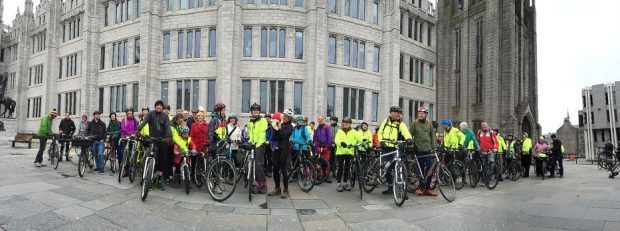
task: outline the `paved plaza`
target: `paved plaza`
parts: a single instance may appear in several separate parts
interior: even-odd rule
[[[140,186],[125,179],[121,185],[109,170],[103,175],[88,172],[82,179],[77,174],[77,165],[69,162],[61,162],[57,171],[51,167],[35,168],[32,163],[36,150],[0,148],[0,230],[241,230],[479,230],[620,230],[620,180],[607,179],[607,173],[600,171],[593,165],[577,165],[573,162],[566,164],[564,178],[547,179],[543,181],[539,178],[521,179],[516,182],[504,181],[493,191],[478,187],[474,189],[467,187],[457,192],[457,201],[448,204],[441,196],[434,198],[411,195],[402,207],[395,207],[392,197],[379,195],[382,188],[365,195],[362,201],[356,191],[338,193],[335,189],[335,183],[316,186],[311,193],[302,193],[295,184],[291,186],[291,199],[284,199],[255,194],[253,202],[248,202],[246,189],[240,187],[230,199],[223,203],[214,202],[205,190],[193,188],[189,196],[179,188],[167,188],[163,191],[153,191],[144,203],[140,199]]]

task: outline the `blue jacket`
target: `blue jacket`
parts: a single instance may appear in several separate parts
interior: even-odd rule
[[[312,141],[311,136],[306,127],[307,126],[295,126],[294,129],[293,133],[290,140],[294,145],[294,150],[300,150],[304,151],[309,149],[308,148],[307,142],[308,142]]]

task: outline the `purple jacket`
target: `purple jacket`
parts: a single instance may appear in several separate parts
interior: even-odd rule
[[[328,124],[324,124],[318,126],[314,133],[313,139],[314,141],[314,146],[317,147],[331,147],[333,138],[330,126]]]
[[[134,117],[129,117],[128,121],[127,119],[126,121],[124,117],[121,121],[121,138],[131,135],[135,134],[136,131],[139,125],[137,121]]]

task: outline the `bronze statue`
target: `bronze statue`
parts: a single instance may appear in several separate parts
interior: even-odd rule
[[[0,112],[0,117],[8,118],[12,118],[15,110],[16,105],[16,101],[9,97],[5,95],[8,79],[8,73],[3,73],[5,74],[0,75],[0,105],[4,105],[4,109],[1,114]],[[7,110],[9,113],[7,117],[6,115]]]

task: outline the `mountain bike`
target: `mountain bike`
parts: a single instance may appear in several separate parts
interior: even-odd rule
[[[94,164],[95,159],[96,157],[91,158],[92,148],[93,142],[92,137],[77,137],[72,140],[73,147],[74,146],[80,148],[81,152],[80,150],[78,161],[78,173],[80,177],[83,177],[85,172],[86,167],[88,166],[91,171],[92,171]]]
[[[456,158],[456,154],[460,151],[456,150],[449,151],[441,147],[438,151],[442,155],[444,156],[442,163],[446,166],[450,173],[454,181],[455,189],[459,190],[463,188],[465,184],[465,165],[463,162]],[[448,163],[444,163],[448,156],[450,156]],[[437,185],[433,184],[433,189]]]
[[[287,174],[290,177],[296,174],[298,178],[298,185],[300,189],[304,192],[309,192],[313,189],[315,180],[316,171],[313,164],[311,160],[310,154],[304,154],[303,150],[299,150],[295,153],[294,151],[293,155],[297,154]]]
[[[155,178],[154,174],[155,174],[154,170],[156,162],[155,158],[159,152],[157,144],[164,142],[164,138],[157,138],[149,137],[145,139],[148,143],[148,147],[144,148],[144,166],[143,170],[142,183],[141,200],[144,201],[147,197],[150,189]]]
[[[119,162],[120,167],[118,177],[118,182],[121,183],[123,175],[128,172],[130,182],[133,183],[136,174],[136,170],[135,161],[132,161],[136,152],[137,146],[138,146],[138,142],[135,136],[127,136],[120,139],[119,143],[125,143],[123,150],[123,157],[120,163]]]
[[[59,150],[58,141],[60,137],[60,134],[52,134],[52,140],[50,146],[48,150],[48,154],[50,162],[54,169],[57,169],[59,162],[62,157]]]
[[[112,133],[107,133],[108,137],[107,136],[107,141],[105,142],[104,157],[104,167],[109,161],[110,165],[110,169],[112,173],[116,173],[115,172],[118,166],[117,165],[117,148],[116,150],[117,145],[111,137]]]
[[[506,154],[504,159],[504,163],[505,167],[503,169],[502,177],[505,179],[509,179],[513,181],[517,180],[521,177],[522,167],[519,160],[518,159],[516,154],[512,153],[510,154]]]
[[[181,158],[181,162],[179,165],[181,181],[183,182],[185,189],[186,194],[189,195],[189,194],[191,187],[191,180],[190,174],[191,158],[192,156],[196,156],[196,151],[192,150],[188,152],[179,154]]]
[[[376,159],[371,162],[368,162],[368,167],[361,167],[364,171],[363,178],[363,182],[362,186],[365,192],[370,193],[379,185],[385,184],[387,182],[386,175],[389,171],[393,171],[393,193],[395,204],[398,206],[402,206],[407,197],[407,186],[408,182],[407,179],[408,173],[405,164],[401,158],[400,146],[405,144],[406,141],[400,141],[389,140],[385,141],[384,140],[382,145],[387,144],[395,144],[396,150],[391,152],[380,154]],[[382,163],[382,158],[386,156],[395,156],[392,160],[386,163]]]
[[[362,147],[367,147],[371,143],[367,141],[358,144],[352,145],[354,149],[354,154],[351,160],[352,161],[351,165],[351,169],[349,179],[352,189],[355,185],[356,179],[358,182],[358,187],[361,200],[363,197],[363,193],[364,177],[362,177],[364,173],[362,159],[365,153],[358,151]]]
[[[207,189],[211,197],[216,201],[221,202],[227,200],[234,192],[236,188],[237,176],[236,178],[237,172],[233,163],[228,157],[228,153],[224,151],[226,140],[220,140],[216,146],[220,148],[214,153],[217,153],[214,158],[206,168],[206,179]],[[201,162],[199,161],[196,166],[195,172],[200,171],[199,167]],[[206,164],[206,157],[203,153],[204,158],[202,163]],[[250,192],[250,198],[251,196],[251,190]]]
[[[325,157],[323,153],[324,153],[324,149],[329,149],[329,147],[320,147],[316,148],[312,145],[310,149],[311,151],[312,163],[313,163],[316,173],[314,185],[319,185],[326,181],[329,177],[329,175],[331,171],[331,167],[329,162]],[[331,158],[335,158],[335,154],[331,153]]]
[[[473,151],[469,151],[465,161],[465,170],[467,174],[468,180],[469,185],[473,188],[475,188],[481,178],[483,170],[483,163],[479,156]]]
[[[487,189],[492,190],[496,187],[499,182],[500,175],[499,168],[497,161],[498,156],[496,156],[494,152],[490,151],[481,151],[482,156],[485,158],[485,162],[483,168],[483,182],[485,185]],[[494,161],[489,160],[488,156],[491,155],[492,157],[490,158],[495,158]]]

